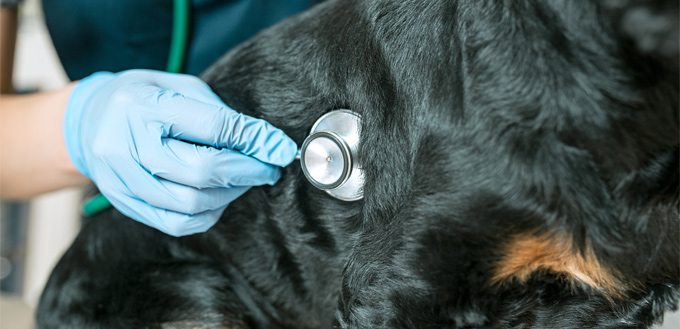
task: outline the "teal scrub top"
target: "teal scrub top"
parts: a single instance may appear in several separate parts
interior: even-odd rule
[[[48,29],[58,55],[69,78],[76,81],[98,71],[117,72],[128,69],[142,68],[160,70],[166,69],[172,30],[173,0],[43,0],[43,8]],[[261,30],[297,13],[309,8],[322,0],[191,0],[191,18],[188,47],[183,72],[196,75],[200,73],[232,47],[251,37]]]

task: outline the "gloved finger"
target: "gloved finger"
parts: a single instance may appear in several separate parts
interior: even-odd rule
[[[165,228],[164,232],[173,236],[184,236],[208,231],[220,218],[227,206],[220,208],[193,215],[189,215],[174,213],[158,209],[153,209],[157,214],[156,219],[162,219],[162,224]]]
[[[176,237],[205,232],[217,222],[227,206],[192,215],[170,211],[165,209],[154,207],[139,199],[128,195],[118,193],[110,194],[103,194],[111,201],[114,207],[125,215],[141,223],[159,230],[165,233]]]
[[[120,74],[126,74],[135,75],[134,79],[138,79],[137,76],[143,76],[145,81],[150,84],[155,85],[163,89],[180,92],[186,97],[193,98],[202,102],[219,106],[226,106],[222,100],[212,90],[209,85],[199,78],[193,75],[181,74],[158,71],[142,69],[135,69],[126,71]]]
[[[131,195],[142,200],[148,204],[155,207],[185,214],[195,214],[225,206],[247,191],[249,187],[213,188],[205,189],[201,189],[176,183],[156,177],[145,171],[142,167],[135,169],[140,171],[135,175],[136,179],[127,183],[127,188]]]
[[[162,179],[158,179],[164,190],[161,194],[151,194],[149,189],[144,189],[137,194],[139,198],[156,207],[190,215],[221,208],[226,206],[246,192],[250,187],[239,186],[235,187],[229,187],[200,189],[179,184]]]
[[[252,186],[268,184],[272,185],[280,179],[280,168],[270,165],[236,151],[203,146],[169,138],[161,138],[156,145],[140,144],[139,156],[140,162],[145,169],[153,174],[166,180],[189,186],[200,188],[214,188],[238,186]],[[146,150],[146,146],[154,149]]]
[[[157,86],[143,85],[138,88],[140,92],[147,96],[139,98],[147,101],[146,107],[156,109],[155,114],[157,120],[166,124],[167,128],[164,136],[216,147],[234,149],[263,162],[279,166],[286,166],[294,160],[297,150],[297,145],[282,131],[263,120],[250,117],[234,111],[226,107],[203,102],[176,92],[165,90]]]

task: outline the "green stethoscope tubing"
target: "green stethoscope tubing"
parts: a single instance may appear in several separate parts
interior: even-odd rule
[[[190,16],[190,0],[174,0],[172,37],[166,71],[173,73],[181,73],[184,65],[189,28]]]
[[[190,13],[190,0],[173,0],[173,21],[171,42],[166,69],[167,72],[176,73],[181,73],[185,62],[186,49],[189,31]],[[85,215],[90,216],[94,215],[110,207],[111,203],[102,194],[98,194],[83,206],[82,211]]]

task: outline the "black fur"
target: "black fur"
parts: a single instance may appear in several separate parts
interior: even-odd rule
[[[360,155],[365,174],[364,199],[359,202],[339,202],[308,184],[296,163],[284,169],[282,180],[273,187],[256,187],[229,206],[220,222],[207,233],[172,239],[112,210],[89,221],[54,271],[40,302],[38,321],[40,328],[194,328],[439,328],[644,328],[661,321],[665,311],[677,309],[680,298],[678,179],[678,1],[410,0],[328,1],[266,31],[228,53],[202,76],[233,109],[273,122],[301,145],[314,121],[327,111],[346,107],[363,115]],[[513,250],[503,249],[518,238],[547,235],[573,240],[572,254],[588,258],[589,252],[615,280],[616,294],[554,268],[539,267],[526,276],[494,281],[494,273]]]

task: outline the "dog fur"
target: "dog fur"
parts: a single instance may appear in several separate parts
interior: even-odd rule
[[[323,3],[256,36],[225,55],[201,76],[231,108],[272,122],[301,145],[315,120],[332,109],[350,109],[362,115],[360,157],[365,176],[364,199],[357,202],[338,201],[308,184],[296,162],[283,170],[282,179],[274,186],[255,187],[228,207],[220,221],[209,232],[181,238],[169,237],[110,210],[87,221],[76,240],[54,270],[41,299],[37,323],[42,328],[643,328],[660,322],[665,311],[677,309],[680,298],[678,64],[678,1],[474,0],[338,0]]]

